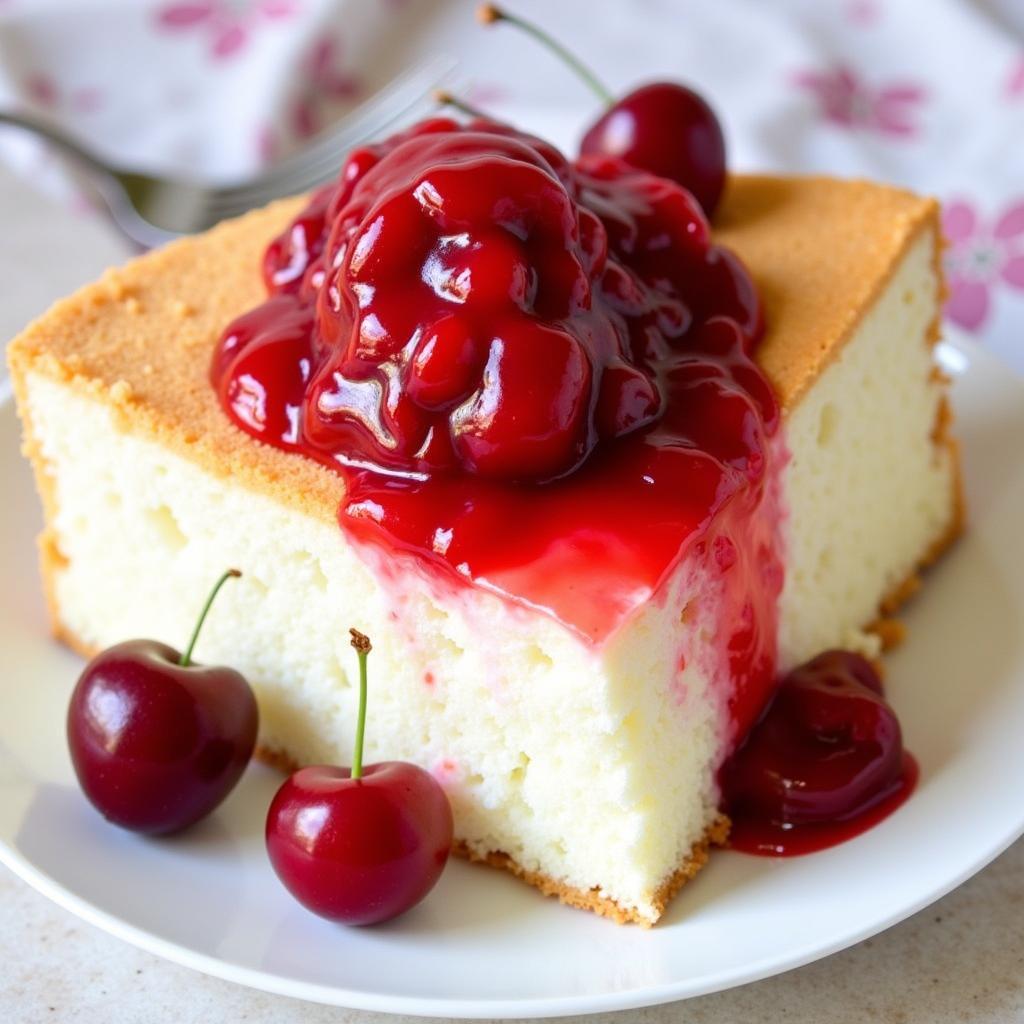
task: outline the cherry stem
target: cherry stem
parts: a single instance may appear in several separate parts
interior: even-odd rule
[[[552,36],[532,22],[510,13],[494,4],[484,3],[477,8],[477,18],[480,23],[486,25],[503,22],[513,25],[532,37],[570,67],[598,97],[609,108],[614,102],[614,96],[592,70],[574,54]]]
[[[433,95],[434,101],[443,106],[449,106],[471,117],[481,120],[491,120],[487,114],[458,97],[444,90],[436,90]]]
[[[227,579],[240,577],[242,573],[236,569],[228,569],[217,581],[209,595],[199,617],[186,650],[181,656],[178,664],[182,667],[188,667],[191,662],[191,657],[201,629],[217,594]]]
[[[366,714],[367,700],[367,656],[372,648],[369,638],[352,627],[349,632],[351,636],[351,643],[359,658],[360,680],[359,705],[355,740],[350,777],[357,780],[361,778],[363,773],[363,754]]]

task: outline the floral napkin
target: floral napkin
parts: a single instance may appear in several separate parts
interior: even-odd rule
[[[615,89],[664,75],[692,82],[709,96],[725,121],[733,167],[873,177],[932,193],[944,202],[949,283],[947,318],[1024,372],[1024,4],[1017,0],[571,0],[508,0],[510,7],[542,22],[573,47]],[[0,106],[31,108],[63,123],[110,157],[142,168],[231,179],[293,150],[418,59],[441,51],[459,58],[459,90],[476,105],[570,147],[597,108],[592,96],[547,54],[506,27],[481,28],[474,23],[472,0],[0,0]],[[86,208],[51,156],[37,144],[8,130],[0,133],[0,156],[82,209]]]

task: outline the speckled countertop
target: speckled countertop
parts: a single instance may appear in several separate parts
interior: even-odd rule
[[[1024,839],[964,886],[899,926],[842,953],[778,977],[722,993],[650,1009],[586,1018],[624,1024],[776,1022],[791,1024],[840,1024],[869,1021],[890,1024],[932,1024],[1024,1021]],[[258,992],[193,972],[133,948],[76,919],[0,868],[0,1020],[16,1024],[72,1021],[76,1024],[205,1024],[243,1021],[255,1024],[311,1024],[365,1021],[414,1021],[311,1004]]]
[[[891,930],[835,956],[781,976],[724,993],[642,1011],[605,1016],[623,1022],[715,1022],[762,1021],[816,1024],[867,1021],[915,1024],[1024,1021],[1024,839],[974,879],[938,903]],[[79,1024],[142,1024],[238,1021],[284,1024],[388,1019],[377,1015],[312,1005],[261,993],[197,974],[129,946],[74,918],[0,867],[0,1023],[68,1022]],[[2,260],[3,300],[0,304],[0,337],[8,338],[52,300],[98,274],[102,268],[123,258],[124,249],[89,219],[74,223],[0,168],[0,223],[4,224],[5,250],[18,258]]]

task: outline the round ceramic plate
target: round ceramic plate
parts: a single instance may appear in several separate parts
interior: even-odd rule
[[[296,997],[373,1010],[442,1016],[519,1017],[583,1013],[649,1005],[718,990],[784,971],[850,945],[910,915],[965,880],[1024,831],[1024,578],[1024,386],[982,352],[947,343],[941,356],[955,378],[955,402],[964,449],[971,531],[934,572],[909,613],[910,639],[889,661],[889,691],[922,769],[920,788],[905,806],[874,830],[838,848],[802,858],[775,861],[720,851],[654,930],[624,927],[558,905],[503,874],[456,861],[424,904],[393,924],[362,930],[333,926],[305,912],[282,890],[266,859],[262,835],[265,810],[280,777],[255,765],[219,812],[184,836],[157,841],[138,838],[107,825],[82,798],[73,780],[63,738],[65,704],[81,662],[49,639],[32,543],[40,521],[29,473],[19,457],[16,422],[10,402],[0,410],[0,565],[0,644],[4,669],[0,683],[0,857],[28,882],[79,916],[141,947],[212,975]]]

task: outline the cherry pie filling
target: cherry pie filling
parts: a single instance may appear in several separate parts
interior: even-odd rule
[[[730,676],[729,729],[740,754],[722,769],[723,793],[732,815],[800,828],[788,804],[745,778],[769,775],[787,758],[792,735],[769,725],[791,705],[776,681],[777,602],[784,578],[778,509],[783,452],[778,401],[753,357],[764,329],[755,285],[737,257],[714,243],[700,206],[682,186],[598,154],[571,162],[549,144],[504,125],[436,118],[350,154],[337,182],[318,191],[298,218],[267,249],[262,266],[268,300],[228,325],[217,348],[210,373],[221,402],[234,423],[262,441],[318,460],[346,478],[340,526],[359,548],[385,556],[376,564],[408,562],[446,586],[485,586],[520,604],[543,609],[598,646],[658,591],[687,554],[719,577],[721,638]],[[844,771],[863,774],[857,757],[838,769],[829,761],[825,816],[855,818],[906,778],[897,728],[879,732],[880,769],[869,786],[850,786]],[[798,770],[817,778],[817,761],[809,753]],[[775,762],[765,750],[782,743]]]

